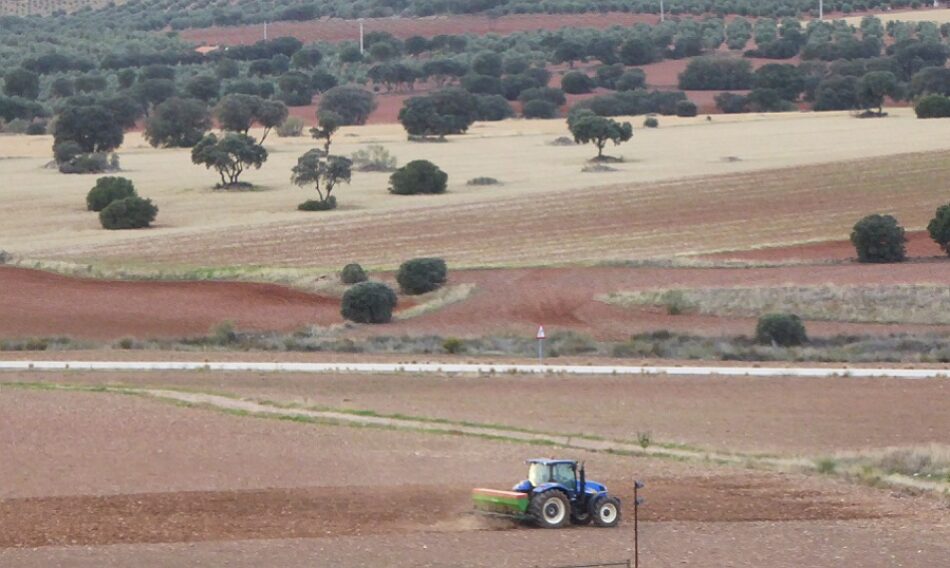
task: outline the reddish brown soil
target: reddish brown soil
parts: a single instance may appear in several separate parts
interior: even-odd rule
[[[523,475],[523,458],[561,452],[553,448],[441,435],[329,426],[236,416],[120,395],[3,389],[0,393],[0,456],[0,563],[4,566],[166,566],[170,565],[289,566],[483,566],[491,568],[617,560],[632,556],[631,487],[634,479],[646,480],[640,530],[641,557],[657,566],[700,565],[791,568],[798,566],[937,566],[945,556],[950,529],[946,512],[935,501],[797,475],[762,473],[713,465],[575,452],[570,456],[586,461],[591,477],[605,482],[624,500],[626,517],[618,529],[579,528],[549,531],[524,528],[509,522],[490,522],[464,515],[471,486],[506,487]]]
[[[736,251],[703,256],[712,260],[740,260],[754,262],[821,261],[852,261],[856,259],[855,249],[851,242],[846,240],[838,240],[783,247],[762,249],[750,251]],[[907,233],[906,253],[910,257],[918,258],[939,257],[947,256],[930,237],[926,231],[914,231]]]
[[[5,389],[0,395],[0,403],[7,426],[0,433],[0,450],[6,458],[0,465],[0,549],[45,546],[347,536],[428,531],[463,532],[486,527],[465,518],[469,489],[475,484],[505,487],[522,474],[519,456],[535,455],[552,449],[441,435],[339,427],[234,416],[120,395]],[[579,453],[581,458],[628,503],[633,475],[647,477],[654,507],[643,512],[645,521],[740,522],[878,519],[912,512],[899,501],[883,500],[871,490],[838,486],[806,478],[663,461]],[[495,528],[516,528],[509,523]]]
[[[832,285],[937,283],[950,281],[950,262],[940,259],[886,266],[849,264],[760,268],[568,268],[473,270],[452,272],[451,284],[472,284],[476,289],[470,298],[422,316],[385,325],[355,328],[354,335],[436,334],[468,337],[503,333],[532,334],[541,323],[550,331],[569,330],[587,333],[601,339],[624,339],[633,333],[661,329],[689,333],[714,335],[749,334],[754,327],[754,319],[693,315],[670,316],[660,308],[626,309],[603,303],[597,297],[611,292],[658,288],[802,285]],[[328,325],[341,322],[338,299],[296,291],[276,285],[202,282],[123,282],[77,279],[47,273],[5,267],[0,270],[0,282],[7,291],[0,299],[0,309],[6,315],[0,323],[0,338],[65,335],[85,339],[177,337],[207,333],[212,326],[230,320],[240,329],[288,331],[310,324]],[[815,336],[842,334],[887,334],[899,332],[947,332],[947,326],[862,324],[809,321],[809,332]]]
[[[651,432],[656,442],[679,443],[715,450],[814,455],[849,450],[950,443],[950,415],[945,408],[950,392],[949,381],[912,381],[893,379],[826,379],[722,377],[656,377],[496,376],[316,375],[229,373],[99,373],[69,374],[70,383],[89,385],[120,384],[143,387],[222,392],[258,400],[271,400],[324,408],[344,408],[392,415],[421,416],[450,420],[498,424],[531,430],[569,433],[580,432],[612,439],[636,439],[636,432]],[[0,375],[2,381],[63,381],[62,374],[27,372]],[[309,360],[326,360],[325,354],[309,355]],[[598,409],[594,412],[575,412],[579,409]],[[155,360],[150,354],[139,359]]]
[[[148,337],[178,337],[184,335],[206,334],[212,326],[229,320],[241,328],[265,330],[291,330],[319,319],[331,318],[339,309],[339,300],[306,293],[275,285],[211,282],[124,282],[71,278],[50,273],[0,266],[0,282],[4,292],[0,297],[0,312],[3,316],[0,326],[0,337],[58,336],[62,335],[91,339],[112,339],[125,336]]]

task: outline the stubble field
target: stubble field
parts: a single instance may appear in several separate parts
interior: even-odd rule
[[[84,211],[84,197],[93,177],[66,176],[41,168],[48,160],[48,138],[0,138],[0,172],[8,182],[0,192],[0,239],[4,249],[27,259],[174,267],[251,266],[333,269],[353,260],[375,268],[390,268],[411,256],[439,255],[455,267],[528,265],[626,260],[700,254],[844,239],[856,220],[872,210],[896,214],[909,230],[920,230],[946,195],[944,177],[950,126],[942,121],[917,121],[905,110],[883,120],[856,120],[845,114],[798,114],[686,120],[664,119],[659,130],[640,129],[630,143],[607,152],[625,158],[612,173],[581,173],[593,147],[550,147],[550,140],[567,134],[563,121],[513,121],[475,126],[470,133],[443,144],[409,143],[398,125],[344,129],[333,150],[345,155],[373,143],[384,144],[402,164],[417,158],[430,159],[449,173],[449,192],[440,196],[394,196],[387,193],[387,173],[355,173],[352,185],[339,188],[340,210],[327,213],[299,213],[294,207],[313,192],[290,185],[288,172],[312,140],[269,138],[270,159],[262,169],[245,175],[259,189],[242,192],[214,191],[215,174],[190,163],[188,151],[151,149],[134,133],[120,151],[125,176],[161,208],[154,230],[112,233],[100,229],[95,215]],[[464,182],[478,176],[496,177],[502,186],[468,187]]]

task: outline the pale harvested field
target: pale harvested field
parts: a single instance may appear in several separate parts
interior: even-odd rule
[[[33,259],[176,266],[243,265],[337,267],[341,262],[356,260],[375,267],[391,267],[407,256],[438,253],[456,266],[611,260],[747,249],[845,237],[856,218],[870,211],[895,212],[908,229],[922,229],[937,205],[946,200],[947,151],[950,147],[950,121],[917,121],[907,110],[897,110],[886,120],[856,120],[843,113],[675,119],[663,117],[659,130],[638,129],[632,142],[607,152],[627,158],[613,173],[580,173],[592,147],[550,147],[548,141],[567,134],[564,121],[515,121],[476,125],[469,134],[445,144],[408,144],[398,124],[344,129],[334,150],[346,155],[370,143],[383,143],[402,163],[419,158],[432,159],[450,174],[448,195],[403,198],[386,193],[387,174],[356,174],[352,185],[339,188],[340,210],[324,214],[296,212],[295,206],[312,193],[289,184],[289,170],[311,141],[270,138],[271,161],[245,177],[262,188],[258,191],[230,193],[211,190],[217,175],[190,163],[188,150],[153,150],[132,133],[121,152],[124,174],[134,180],[140,193],[159,204],[158,226],[148,231],[112,232],[100,230],[96,216],[84,211],[84,196],[94,176],[65,176],[41,167],[48,161],[50,138],[0,137],[0,174],[6,182],[0,190],[0,248]],[[477,176],[496,176],[504,186],[467,188],[464,181]],[[930,151],[880,160],[871,158]]]
[[[874,14],[877,17],[885,24],[890,21],[917,22],[933,21],[939,24],[950,22],[950,8],[944,8],[942,9],[932,9],[924,10],[893,12],[895,13],[882,12]],[[841,18],[853,25],[859,25],[863,16],[854,16],[850,17]]]

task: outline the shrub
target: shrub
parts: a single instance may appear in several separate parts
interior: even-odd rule
[[[686,100],[687,101],[677,101],[675,108],[675,114],[680,117],[694,117],[697,115],[698,111],[696,104],[690,101]]]
[[[320,98],[319,111],[324,112],[328,111],[337,113],[343,120],[343,125],[359,125],[364,124],[371,113],[376,109],[377,105],[374,95],[370,92],[359,88],[349,87],[334,87],[325,92]]]
[[[346,319],[358,323],[366,323],[377,324],[391,322],[392,312],[398,301],[395,292],[388,286],[382,283],[369,281],[355,284],[344,293],[341,305],[341,315]]]
[[[344,284],[351,285],[366,281],[368,277],[362,266],[356,263],[352,263],[346,265],[341,272],[341,280]]]
[[[451,337],[444,340],[442,346],[445,351],[450,354],[458,354],[464,350],[464,345],[462,339]]]
[[[744,59],[716,56],[705,56],[692,59],[679,77],[679,88],[689,90],[720,90],[747,89],[751,88],[754,78],[750,62]]]
[[[534,99],[523,104],[522,113],[525,119],[546,119],[558,117],[558,107],[553,103],[549,101],[541,99]]]
[[[402,195],[425,194],[443,194],[446,190],[448,175],[435,165],[427,160],[415,160],[398,169],[391,175],[389,191],[394,194]]]
[[[119,168],[117,154],[97,153],[81,153],[72,156],[70,159],[64,162],[58,162],[58,167],[60,172],[66,174],[78,174],[99,173],[111,171],[117,171]]]
[[[746,111],[747,101],[747,97],[743,95],[728,92],[724,92],[716,95],[714,98],[716,106],[725,114],[742,113]]]
[[[405,294],[414,295],[422,294],[436,290],[447,281],[447,268],[444,260],[437,258],[417,258],[405,262],[400,266],[397,276],[397,281]]]
[[[30,123],[24,119],[20,118],[17,118],[4,125],[0,131],[12,134],[22,134],[26,133],[28,126],[29,128]]]
[[[279,137],[301,137],[304,126],[304,121],[298,117],[291,116],[285,120],[282,124],[276,127],[276,132]]]
[[[133,183],[126,178],[109,176],[100,178],[96,182],[95,186],[88,192],[86,200],[87,204],[87,210],[97,212],[101,211],[114,201],[137,195]]]
[[[500,95],[480,95],[476,96],[477,108],[476,119],[482,121],[500,121],[514,116],[514,111],[506,98]]]
[[[595,86],[595,81],[581,71],[571,71],[562,76],[561,87],[565,93],[574,94],[582,94],[589,93]]]
[[[756,342],[762,344],[773,344],[785,347],[801,345],[808,341],[805,326],[797,315],[785,313],[772,313],[761,316],[758,321],[755,334]]]
[[[644,88],[646,85],[646,74],[640,69],[633,69],[623,73],[616,81],[614,86],[617,91],[630,91]]]
[[[922,97],[917,101],[914,107],[917,118],[923,119],[932,118],[943,118],[950,117],[950,97],[934,94]]]
[[[643,122],[644,127],[649,128],[657,128],[659,125],[658,119],[655,117],[649,116],[644,119],[644,124]]]
[[[47,122],[41,120],[37,121],[33,121],[26,127],[25,134],[33,136],[38,135],[43,135],[47,134]]]
[[[376,144],[372,144],[363,149],[353,153],[351,157],[354,168],[359,171],[368,172],[386,172],[396,170],[397,160],[383,146]]]
[[[465,185],[472,186],[480,186],[497,185],[501,183],[495,178],[491,177],[477,177],[467,181]]]
[[[928,224],[927,229],[932,239],[950,256],[950,203],[937,208],[934,218]]]
[[[100,221],[103,228],[113,230],[143,228],[148,227],[157,215],[158,209],[150,200],[141,198],[135,195],[114,201],[100,211]]]
[[[330,196],[325,199],[315,200],[307,200],[297,206],[299,211],[327,211],[336,209],[337,205],[336,196]]]
[[[900,262],[905,260],[905,245],[906,239],[904,230],[893,216],[887,215],[874,214],[865,217],[855,224],[850,239],[856,250],[859,262],[866,263],[883,263]]]

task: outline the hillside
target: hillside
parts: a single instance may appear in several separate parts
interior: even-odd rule
[[[33,15],[47,15],[60,10],[70,13],[88,7],[96,9],[104,7],[111,3],[118,4],[123,4],[125,0],[0,0],[0,15],[28,16]]]

